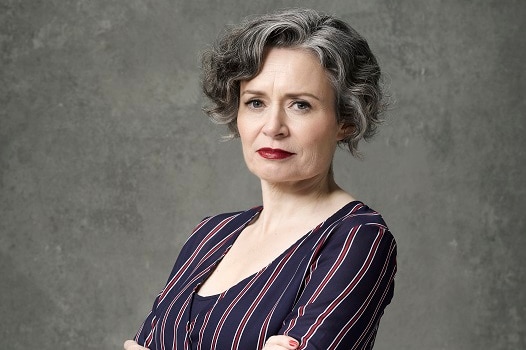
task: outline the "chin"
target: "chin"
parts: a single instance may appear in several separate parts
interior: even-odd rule
[[[254,173],[259,179],[267,182],[276,184],[281,183],[299,182],[315,178],[317,176],[310,176],[309,174],[287,173],[267,172],[263,172],[265,173],[259,172],[261,173]]]
[[[293,181],[294,181],[296,177],[290,176],[290,174],[280,174],[274,171],[252,171],[253,174],[261,180],[268,182],[275,183]]]

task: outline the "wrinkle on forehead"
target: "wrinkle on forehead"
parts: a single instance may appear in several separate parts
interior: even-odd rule
[[[253,79],[247,81],[242,84],[246,88],[248,84],[252,90],[255,86],[255,89],[264,88],[268,88],[274,90],[276,87],[287,92],[309,92],[316,95],[321,94],[328,88],[332,89],[327,73],[319,61],[316,55],[306,50],[301,49],[279,48],[271,48],[266,52],[261,70]]]

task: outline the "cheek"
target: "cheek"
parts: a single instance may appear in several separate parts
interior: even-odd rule
[[[316,163],[322,164],[331,162],[335,152],[337,146],[337,142],[333,134],[321,133],[313,136],[308,140],[308,146],[305,150],[306,152],[305,156],[313,162]]]
[[[246,117],[242,116],[243,115],[238,115],[236,122],[238,134],[242,140],[248,138],[254,130],[254,128],[249,122]]]
[[[239,134],[239,136],[243,150],[243,152],[248,151],[248,148],[250,148],[253,142],[252,143],[252,138],[247,133],[240,131]]]
[[[246,142],[247,136],[247,132],[244,124],[243,121],[238,118],[237,123],[237,131],[242,144],[243,144]]]
[[[250,130],[248,130],[244,127],[243,123],[238,123],[238,128],[239,138],[241,143],[242,149],[242,153],[246,162],[249,163],[250,161],[251,156],[252,158],[254,152],[252,151],[253,147],[254,138],[250,132]]]
[[[334,128],[331,127],[324,124],[318,124],[311,127],[303,132],[305,142],[309,144],[311,148],[325,149],[332,148],[333,145],[336,145],[337,141],[337,134]]]

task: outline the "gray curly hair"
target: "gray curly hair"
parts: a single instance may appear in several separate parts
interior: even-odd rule
[[[261,69],[265,49],[271,47],[304,49],[316,54],[328,75],[335,92],[337,121],[352,130],[339,144],[348,148],[352,155],[359,156],[358,143],[361,139],[367,140],[375,134],[383,113],[387,106],[380,82],[381,70],[365,39],[351,27],[337,18],[308,9],[291,9],[245,19],[242,23],[236,26],[231,26],[215,45],[203,54],[202,63],[202,85],[204,93],[210,98],[212,105],[204,109],[210,118],[218,124],[227,124],[231,132],[230,137],[238,137],[237,118],[239,103],[240,81],[249,80],[256,76]]]

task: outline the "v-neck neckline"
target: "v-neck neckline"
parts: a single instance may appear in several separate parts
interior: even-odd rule
[[[264,208],[263,206],[254,207],[242,213],[243,214],[250,214],[249,219],[246,221],[236,229],[237,233],[231,236],[229,243],[221,255],[212,264],[207,267],[208,272],[204,274],[197,285],[194,289],[195,294],[202,298],[214,297],[218,298],[232,290],[244,285],[250,280],[260,275],[267,269],[278,261],[281,261],[285,255],[290,254],[293,249],[300,246],[302,242],[308,238],[313,232],[317,231],[325,225],[330,225],[334,222],[342,219],[343,217],[342,213],[350,210],[350,208],[364,203],[356,200],[347,203],[320,223],[308,231],[297,240],[289,246],[281,253],[261,269],[253,273],[237,282],[223,291],[215,294],[203,296],[198,293],[199,288],[210,276],[229,251],[241,233],[256,217],[260,215]]]

